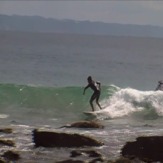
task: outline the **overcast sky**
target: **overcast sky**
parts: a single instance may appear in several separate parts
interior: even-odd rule
[[[50,18],[65,19],[84,20],[95,21],[99,21],[111,23],[135,24],[156,25],[163,26],[163,1],[151,0],[150,1],[146,0],[145,1],[139,0],[129,0],[131,1],[116,0],[112,1],[108,0],[102,1],[104,0],[94,0],[90,1],[86,0],[60,0],[48,1],[30,0],[20,1],[22,0],[16,1],[14,0],[10,1],[0,0],[0,14],[4,14],[11,15],[15,14],[20,15],[36,15]]]

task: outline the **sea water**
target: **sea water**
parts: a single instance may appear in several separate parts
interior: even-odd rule
[[[0,119],[1,123],[0,127],[9,127],[13,128],[13,133],[9,135],[1,134],[1,138],[6,137],[14,139],[16,145],[13,149],[20,152],[22,158],[20,162],[26,162],[31,161],[42,163],[46,162],[50,163],[59,160],[68,159],[73,148],[35,148],[32,139],[32,129],[39,128],[45,130],[75,133],[79,133],[91,136],[105,143],[102,147],[90,148],[97,150],[110,159],[118,158],[121,154],[121,149],[127,141],[134,141],[138,136],[157,135],[163,135],[163,130],[162,126],[163,120],[163,91],[155,91],[158,80],[163,79],[162,73],[163,71],[163,39],[159,38],[147,38],[125,37],[103,36],[64,34],[44,33],[37,33],[2,31],[0,33]],[[83,111],[90,111],[89,101],[92,91],[88,89],[83,96],[83,89],[87,84],[87,78],[89,75],[101,82],[102,88],[100,101],[103,111],[96,107],[97,120],[106,127],[103,129],[74,129],[58,128],[64,125],[83,120],[87,120],[91,118],[83,114]],[[0,152],[4,152],[9,147],[3,147]]]

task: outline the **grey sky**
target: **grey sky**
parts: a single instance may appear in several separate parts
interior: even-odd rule
[[[163,1],[150,1],[144,0],[146,1],[138,0],[137,1],[131,0],[130,1],[116,0],[112,1],[108,0],[102,1],[104,0],[94,0],[90,1],[86,0],[72,0],[44,1],[38,1],[40,0],[34,1],[31,0],[27,1],[17,1],[11,0],[13,1],[0,1],[0,14],[4,14],[11,15],[15,14],[20,15],[35,15],[52,18],[63,19],[87,20],[92,21],[99,21],[112,23],[135,24],[146,24],[163,26]]]

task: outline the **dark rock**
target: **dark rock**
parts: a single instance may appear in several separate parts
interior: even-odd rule
[[[19,160],[20,158],[19,154],[14,151],[7,151],[1,156],[8,160],[13,161]]]
[[[152,125],[146,124],[142,126],[146,127],[154,127]]]
[[[132,163],[132,161],[127,158],[122,158],[124,157],[120,158],[117,159],[117,161],[116,159],[114,163]],[[136,163],[143,163],[139,160],[134,163],[138,162]]]
[[[11,147],[15,146],[15,143],[11,140],[6,140],[0,139],[0,144],[2,145],[13,146]]]
[[[81,122],[76,122],[71,124],[60,127],[61,128],[65,127],[70,128],[74,128],[72,127],[77,128],[100,128],[100,129],[104,128],[104,126],[98,122],[94,121],[79,121]]]
[[[80,151],[75,150],[71,152],[71,156],[69,157],[77,157],[82,155],[83,153],[79,150]]]
[[[12,133],[12,129],[10,128],[2,128],[4,129],[0,129],[0,132],[6,133],[7,134]]]
[[[139,137],[133,142],[127,142],[125,146],[122,148],[122,152],[121,152],[124,157],[131,158],[137,158],[143,161],[147,162],[151,162],[158,161],[163,162],[163,136],[151,136],[149,137]]]
[[[91,157],[102,157],[102,156],[99,152],[92,150],[88,150],[90,151],[86,151],[86,154],[90,155],[88,156]]]
[[[69,160],[59,161],[55,163],[85,163],[85,161],[78,160],[74,160],[70,159]]]
[[[91,163],[98,163],[106,161],[102,158],[97,158],[95,159],[94,159],[88,162]]]
[[[6,161],[1,158],[0,159],[0,163],[6,163]]]
[[[47,131],[39,131],[36,129],[34,130],[33,131],[33,140],[35,144],[36,147],[40,146],[47,147],[76,147],[93,146],[102,146],[103,144],[103,143],[96,140],[88,136],[78,134],[62,133],[53,132]]]

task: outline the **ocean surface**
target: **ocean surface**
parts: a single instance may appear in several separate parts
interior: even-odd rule
[[[105,146],[92,148],[100,152],[105,156],[111,159],[119,158],[121,149],[127,141],[134,141],[136,137],[140,136],[155,135],[163,135],[163,91],[155,91],[158,81],[163,79],[163,39],[159,38],[147,38],[125,37],[103,36],[64,34],[42,33],[33,33],[4,31],[0,31],[0,128],[8,127],[13,128],[13,134],[0,134],[1,138],[10,138],[14,139],[16,146],[12,149],[20,152],[21,158],[20,162],[24,163],[31,161],[38,163],[53,163],[60,160],[68,159],[73,148],[35,148],[32,139],[32,130],[36,128],[54,131],[86,134],[104,142]],[[88,89],[83,96],[83,89],[87,84],[87,78],[89,75],[101,82],[102,88],[100,102],[103,110],[99,110],[96,106],[96,119],[106,127],[103,129],[96,129],[58,128],[64,125],[79,121],[88,120],[92,118],[83,114],[83,111],[90,111],[89,101],[92,91]],[[0,151],[3,152],[9,147],[2,147]]]

